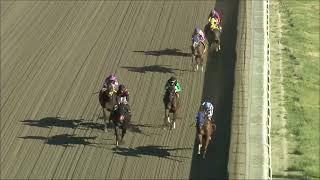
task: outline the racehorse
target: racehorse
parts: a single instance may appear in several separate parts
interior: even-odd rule
[[[200,155],[202,149],[203,155],[203,159],[205,159],[206,154],[209,142],[210,142],[212,136],[216,129],[216,125],[214,124],[212,120],[211,120],[207,117],[206,116],[204,123],[200,129],[199,126],[197,130],[199,142],[198,147],[198,155]]]
[[[205,45],[200,39],[199,35],[195,35],[197,36],[194,36],[193,43],[191,47],[192,53],[192,63],[195,62],[195,64],[194,71],[198,70],[198,66],[200,65],[201,67],[201,71],[203,71],[203,65],[204,55],[206,51],[206,49]]]
[[[104,122],[105,124],[105,131],[107,131],[107,123],[106,110],[108,111],[112,111],[113,108],[116,103],[116,91],[114,86],[110,84],[108,84],[106,88],[102,88],[99,92],[99,101],[103,111]],[[109,118],[109,122],[110,124],[110,120]]]
[[[212,45],[212,43],[215,51],[216,52],[218,52],[220,49],[220,44],[221,40],[220,39],[221,35],[221,31],[217,28],[211,29],[211,24],[209,23],[205,26],[204,31],[205,35],[207,38],[209,45],[210,48]]]
[[[122,142],[127,129],[129,123],[131,119],[131,117],[128,110],[127,104],[121,103],[117,105],[116,104],[113,111],[111,112],[109,120],[112,120],[114,124],[116,139],[116,145],[118,148],[119,142]],[[120,132],[121,130],[121,133]],[[121,135],[121,138],[120,136]]]
[[[165,124],[169,123],[170,125],[171,130],[172,128],[175,129],[175,124],[176,116],[179,104],[178,101],[178,95],[175,91],[175,86],[173,85],[168,88],[164,96],[163,100],[165,108]],[[173,116],[172,120],[170,120],[170,112],[171,114],[172,112]]]

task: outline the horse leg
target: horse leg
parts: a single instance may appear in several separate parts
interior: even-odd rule
[[[200,134],[198,134],[198,142],[199,140],[198,149],[198,153],[196,154],[200,155],[201,154],[202,142],[202,135]]]
[[[208,146],[210,140],[209,136],[210,138],[210,136],[209,132],[207,136],[206,134],[206,137],[204,147],[203,159],[205,159],[206,154]]]
[[[126,133],[126,129],[122,129],[122,133],[120,142],[122,142],[125,134]]]
[[[167,109],[166,109],[166,119],[168,123],[171,123],[170,116],[169,117],[170,113],[169,111],[171,110]]]
[[[169,122],[170,124],[170,120],[168,112],[169,114],[168,110],[169,111],[165,106],[165,112],[164,123],[163,127],[164,125],[164,129],[166,127]]]
[[[201,70],[203,73],[203,56],[201,56],[200,59]]]
[[[196,59],[194,58],[196,58],[194,54],[192,54],[192,63],[193,71],[196,71]]]
[[[172,129],[175,129],[175,123],[176,117],[176,113],[174,111],[173,115],[172,124]]]
[[[107,132],[107,127],[108,129],[107,122],[107,118],[105,110],[105,108],[102,108],[104,121],[105,128],[104,126],[104,131]],[[109,117],[109,121],[110,123],[110,119]]]
[[[119,144],[119,129],[118,125],[115,125],[115,129],[116,141],[116,145],[118,148]]]
[[[125,134],[126,134],[127,126],[127,122],[124,122],[122,126],[122,130],[121,139],[120,141],[122,142]]]
[[[215,49],[217,53],[219,50],[219,45],[216,41],[215,45]]]

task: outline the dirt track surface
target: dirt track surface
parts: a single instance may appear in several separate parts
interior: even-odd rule
[[[237,2],[230,0],[216,2],[212,1],[110,1],[51,1],[47,2],[31,1],[1,1],[1,172],[1,179],[14,178],[47,179],[51,178],[98,179],[174,179],[203,178],[218,179],[227,178],[227,169],[232,96],[235,39],[236,29]],[[103,129],[102,113],[96,92],[100,89],[101,83],[110,72],[116,73],[120,82],[126,85],[130,92],[130,101],[133,113],[132,124],[121,147],[116,150],[114,132],[105,133]],[[189,46],[191,34],[195,24],[204,27],[209,9],[215,5],[224,11],[224,29],[222,43],[223,50],[219,57],[209,57],[205,72],[192,72]],[[216,107],[215,114],[218,129],[212,145],[210,144],[207,159],[202,160],[194,154],[195,129],[192,125],[197,110],[202,99],[213,100]],[[171,131],[162,129],[164,112],[162,98],[165,81],[172,75],[178,76],[183,88],[181,96],[182,104],[176,129]]]

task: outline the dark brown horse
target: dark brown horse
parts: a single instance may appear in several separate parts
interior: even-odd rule
[[[121,103],[114,107],[114,110],[111,112],[109,120],[112,120],[114,124],[116,140],[116,145],[118,148],[119,142],[122,142],[127,129],[130,121],[131,120],[131,116],[128,110],[127,104]]]
[[[200,40],[199,36],[195,36],[193,42],[193,43],[191,47],[192,55],[192,64],[196,64],[194,66],[194,71],[197,71],[199,67],[198,68],[199,64],[201,67],[201,71],[203,71],[203,65],[204,57],[206,50],[205,44],[201,41]]]
[[[205,159],[206,154],[208,147],[209,141],[210,143],[211,138],[213,138],[212,136],[216,129],[216,125],[213,122],[215,121],[208,119],[210,118],[206,117],[203,125],[201,126],[203,127],[197,127],[198,139],[199,139],[198,150],[198,154],[200,155],[202,150],[203,154],[203,159]]]
[[[109,84],[106,88],[102,88],[99,92],[99,101],[103,111],[103,115],[105,126],[105,131],[107,131],[107,120],[106,111],[112,111],[113,107],[116,103],[116,91],[113,85]],[[110,119],[109,122],[110,124]]]
[[[220,41],[221,34],[221,30],[217,29],[218,28],[212,29],[210,28],[211,24],[209,23],[205,26],[204,31],[204,32],[209,44],[209,48],[211,48],[211,46],[214,48],[215,52],[221,51],[220,50],[220,45],[221,39]],[[213,43],[213,46],[212,45]]]
[[[164,96],[163,100],[165,108],[165,126],[168,122],[169,124],[171,129],[175,129],[175,122],[178,108],[179,104],[178,99],[178,95],[175,91],[175,86],[173,85],[168,88]],[[170,120],[170,113],[174,114],[172,120]]]

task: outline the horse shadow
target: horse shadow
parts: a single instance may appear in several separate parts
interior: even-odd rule
[[[79,127],[82,128],[86,128],[100,130],[104,130],[104,125],[103,123],[89,122],[81,122],[80,124],[79,122]]]
[[[130,132],[141,134],[148,136],[150,136],[151,135],[146,133],[140,128],[143,127],[153,127],[152,125],[148,125],[136,124],[129,122],[127,130]],[[79,127],[82,128],[87,128],[100,130],[104,130],[105,127],[103,123],[89,122],[81,122],[80,124],[79,122]],[[108,129],[112,129],[114,128],[114,124],[111,120],[111,122],[107,122],[107,125]]]
[[[115,154],[117,154],[125,156],[142,157],[143,156],[153,156],[161,158],[163,158],[176,161],[181,162],[181,161],[174,158],[189,158],[187,157],[181,156],[177,156],[171,155],[170,151],[185,150],[193,149],[191,148],[165,148],[168,146],[161,146],[149,145],[147,146],[140,146],[133,148],[125,148],[121,147],[113,148]]]
[[[182,50],[176,48],[170,49],[171,48],[167,48],[162,50],[146,51],[132,51],[135,52],[140,53],[144,53],[144,55],[159,56],[165,55],[172,56],[190,57],[193,55],[190,53],[182,52]]]
[[[19,121],[26,125],[38,127],[45,128],[49,128],[54,126],[59,127],[72,128],[76,128],[83,119],[75,120],[71,120],[63,119],[59,117],[47,117],[37,120],[27,120]]]
[[[82,129],[89,129],[104,130],[105,126],[104,127],[104,122],[99,122],[85,121],[84,119],[74,120],[63,119],[60,117],[46,117],[38,120],[27,120],[19,121],[25,124],[26,125],[37,127],[45,128],[56,127],[70,128],[75,129],[77,128]],[[128,129],[128,131],[135,133],[143,134],[144,135],[149,136],[151,135],[146,133],[140,128],[161,128],[157,126],[149,124],[136,124],[129,122]],[[112,129],[114,128],[114,124],[111,120],[111,122],[107,121],[107,122],[108,129]],[[103,117],[99,117],[99,119],[103,119]]]
[[[90,121],[85,121],[84,119],[74,120],[64,119],[60,117],[47,117],[37,120],[27,120],[19,121],[25,124],[23,125],[27,125],[31,126],[44,128],[57,127],[70,128],[74,129],[79,128],[87,128],[100,130],[104,130],[104,126],[103,123],[98,123]]]
[[[77,137],[73,135],[65,134],[61,134],[59,135],[55,135],[50,137],[38,136],[26,136],[20,137],[18,138],[26,139],[41,140],[45,142],[45,144],[54,145],[59,145],[65,147],[73,147],[76,145],[85,145],[94,146],[95,143],[89,141],[94,140],[98,137],[97,136],[91,137]]]
[[[174,70],[178,70],[180,69],[172,68],[168,67],[168,65],[149,65],[151,66],[134,67],[126,66],[122,66],[122,68],[124,68],[128,69],[128,71],[143,73],[150,72],[168,73],[170,73],[175,74]]]

